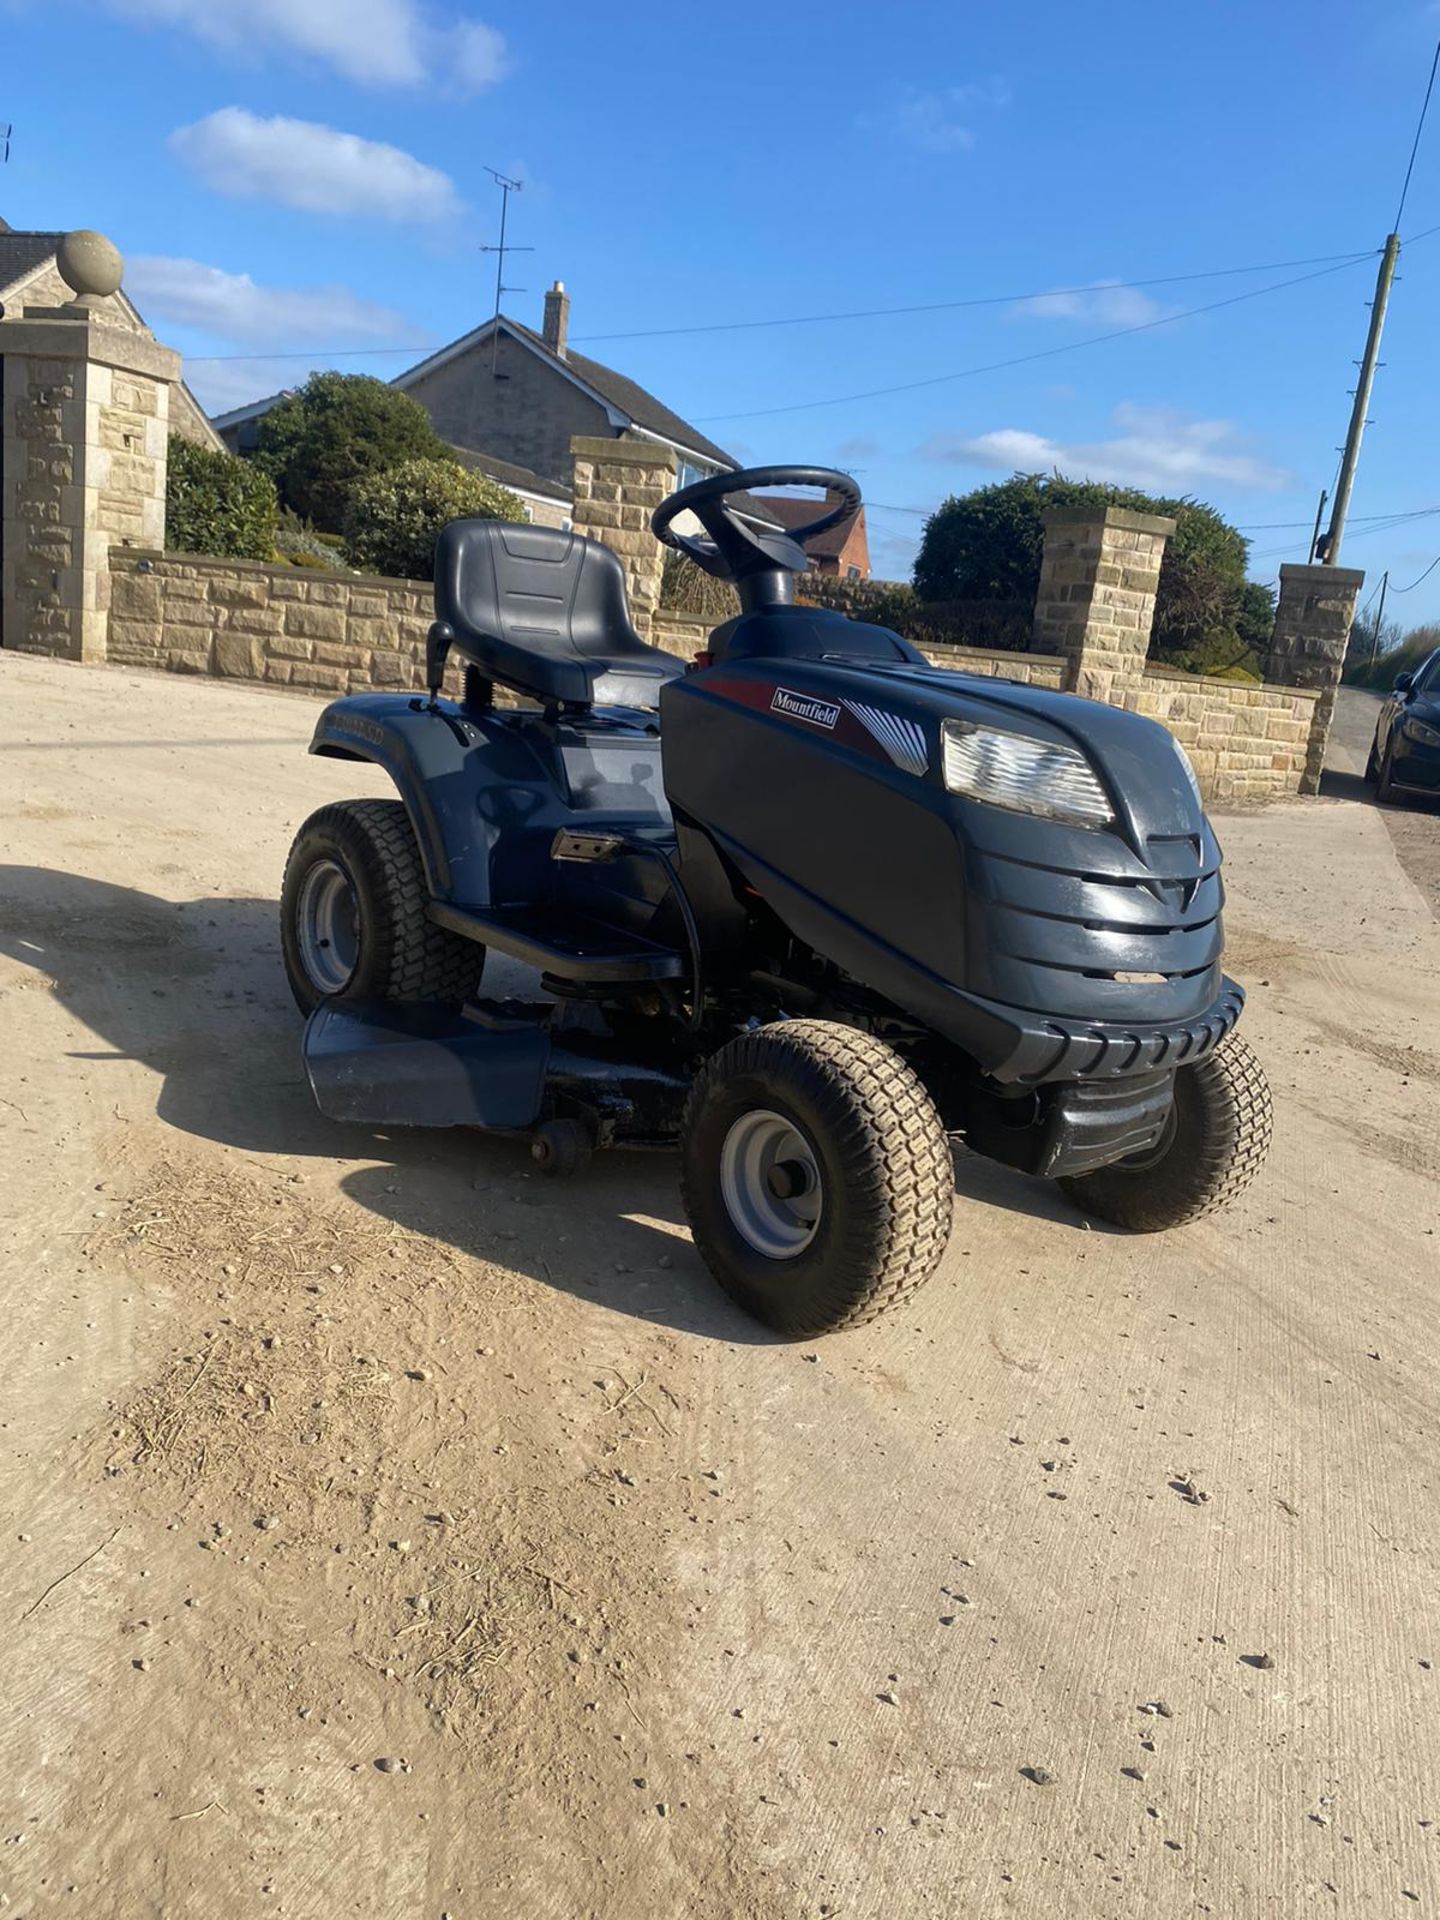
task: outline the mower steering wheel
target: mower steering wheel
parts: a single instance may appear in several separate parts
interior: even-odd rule
[[[806,569],[805,543],[822,532],[854,517],[863,501],[855,480],[844,472],[805,466],[769,466],[715,474],[674,493],[652,513],[651,528],[659,542],[683,553],[713,576],[734,584],[760,573]],[[724,501],[738,492],[773,486],[822,487],[839,495],[838,504],[825,503],[815,519],[794,530],[743,523]],[[673,531],[672,521],[685,510],[694,512],[709,538]]]

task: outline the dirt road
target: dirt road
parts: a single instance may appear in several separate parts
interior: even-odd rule
[[[104,1920],[363,1917],[470,1920],[809,1920],[813,1917],[1410,1914],[1440,1901],[1440,1611],[1436,1604],[1440,934],[1375,809],[1335,798],[1227,819],[1233,969],[1252,989],[1247,1028],[1274,1078],[1278,1129],[1271,1167],[1234,1214],[1157,1241],[1090,1229],[1049,1188],[962,1158],[956,1234],[939,1276],[898,1318],[806,1348],[773,1344],[716,1297],[689,1245],[666,1160],[616,1156],[567,1188],[534,1180],[519,1149],[462,1135],[377,1137],[327,1126],[309,1106],[275,946],[274,903],[286,844],[309,808],[377,781],[302,754],[314,708],[282,694],[0,657],[0,1104],[8,1351],[0,1445],[6,1728],[0,1797],[0,1912]]]
[[[1371,803],[1371,792],[1360,777],[1374,736],[1381,696],[1357,689],[1342,689],[1338,698],[1324,788],[1327,797]],[[1432,911],[1440,916],[1440,804],[1423,797],[1407,795],[1381,811],[1402,868],[1429,902]]]

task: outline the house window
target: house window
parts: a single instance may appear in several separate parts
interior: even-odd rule
[[[847,565],[846,572],[846,576],[847,580],[858,580],[861,576],[861,571],[858,565]]]
[[[701,467],[682,456],[677,457],[677,467],[676,492],[709,477],[714,469]]]

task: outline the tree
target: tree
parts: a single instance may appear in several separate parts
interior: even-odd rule
[[[1347,644],[1342,679],[1349,684],[1370,684],[1370,672],[1375,663],[1394,653],[1403,643],[1404,630],[1398,621],[1391,619],[1377,621],[1377,610],[1372,599],[1372,604],[1354,618]]]
[[[525,521],[525,510],[519,498],[483,475],[463,468],[452,460],[417,459],[369,476],[354,487],[347,526],[347,541],[352,559],[363,568],[397,577],[426,580],[433,578],[434,547],[441,529],[453,520],[470,517]]]
[[[1005,599],[1032,604],[1038,589],[1043,542],[1042,515],[1050,508],[1112,506],[1175,518],[1177,530],[1168,541],[1160,574],[1151,647],[1160,654],[1211,648],[1233,639],[1237,658],[1255,644],[1254,633],[1264,621],[1254,589],[1247,599],[1248,542],[1213,509],[1193,500],[1156,497],[1143,491],[1053,475],[1017,474],[1012,478],[945,501],[927,521],[914,571],[914,586],[923,600]]]
[[[198,445],[174,433],[168,440],[166,488],[166,545],[173,550],[264,561],[275,558],[277,510],[276,487],[267,474],[226,451]]]
[[[260,420],[256,464],[274,477],[283,504],[323,532],[342,532],[355,486],[370,475],[415,459],[446,459],[450,452],[436,434],[426,410],[404,393],[373,377],[324,372],[313,374],[302,389],[287,395]]]
[[[1358,619],[1354,627],[1344,675],[1346,682],[1384,691],[1390,689],[1401,672],[1414,672],[1433,651],[1440,647],[1440,626],[1432,624],[1415,627],[1402,636],[1398,623],[1386,620],[1380,628],[1378,652],[1372,660],[1355,642],[1356,631],[1362,634],[1361,645],[1375,637],[1374,616],[1372,612],[1365,627]]]

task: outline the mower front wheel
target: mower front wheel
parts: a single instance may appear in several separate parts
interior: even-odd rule
[[[420,853],[405,807],[400,801],[366,799],[330,804],[310,816],[297,834],[285,870],[281,906],[282,951],[288,981],[298,1006],[307,1016],[323,1000],[381,1000],[458,1007],[477,990],[484,965],[485,947],[434,925],[428,917],[430,894]]]
[[[754,1030],[730,1042],[708,1061],[691,1091],[682,1126],[682,1192],[696,1247],[722,1289],[747,1312],[784,1336],[802,1338],[861,1324],[909,1297],[931,1275],[948,1243],[953,1205],[953,1167],[949,1142],[927,1090],[900,1056],[874,1036],[828,1021],[793,1020]]]
[[[1176,1072],[1172,1120],[1158,1148],[1088,1174],[1060,1179],[1060,1185],[1081,1209],[1114,1224],[1143,1232],[1157,1232],[1180,1226],[1226,1206],[1249,1185],[1268,1154],[1273,1125],[1271,1096],[1262,1064],[1244,1039],[1232,1033],[1221,1045],[1195,1065]]]

